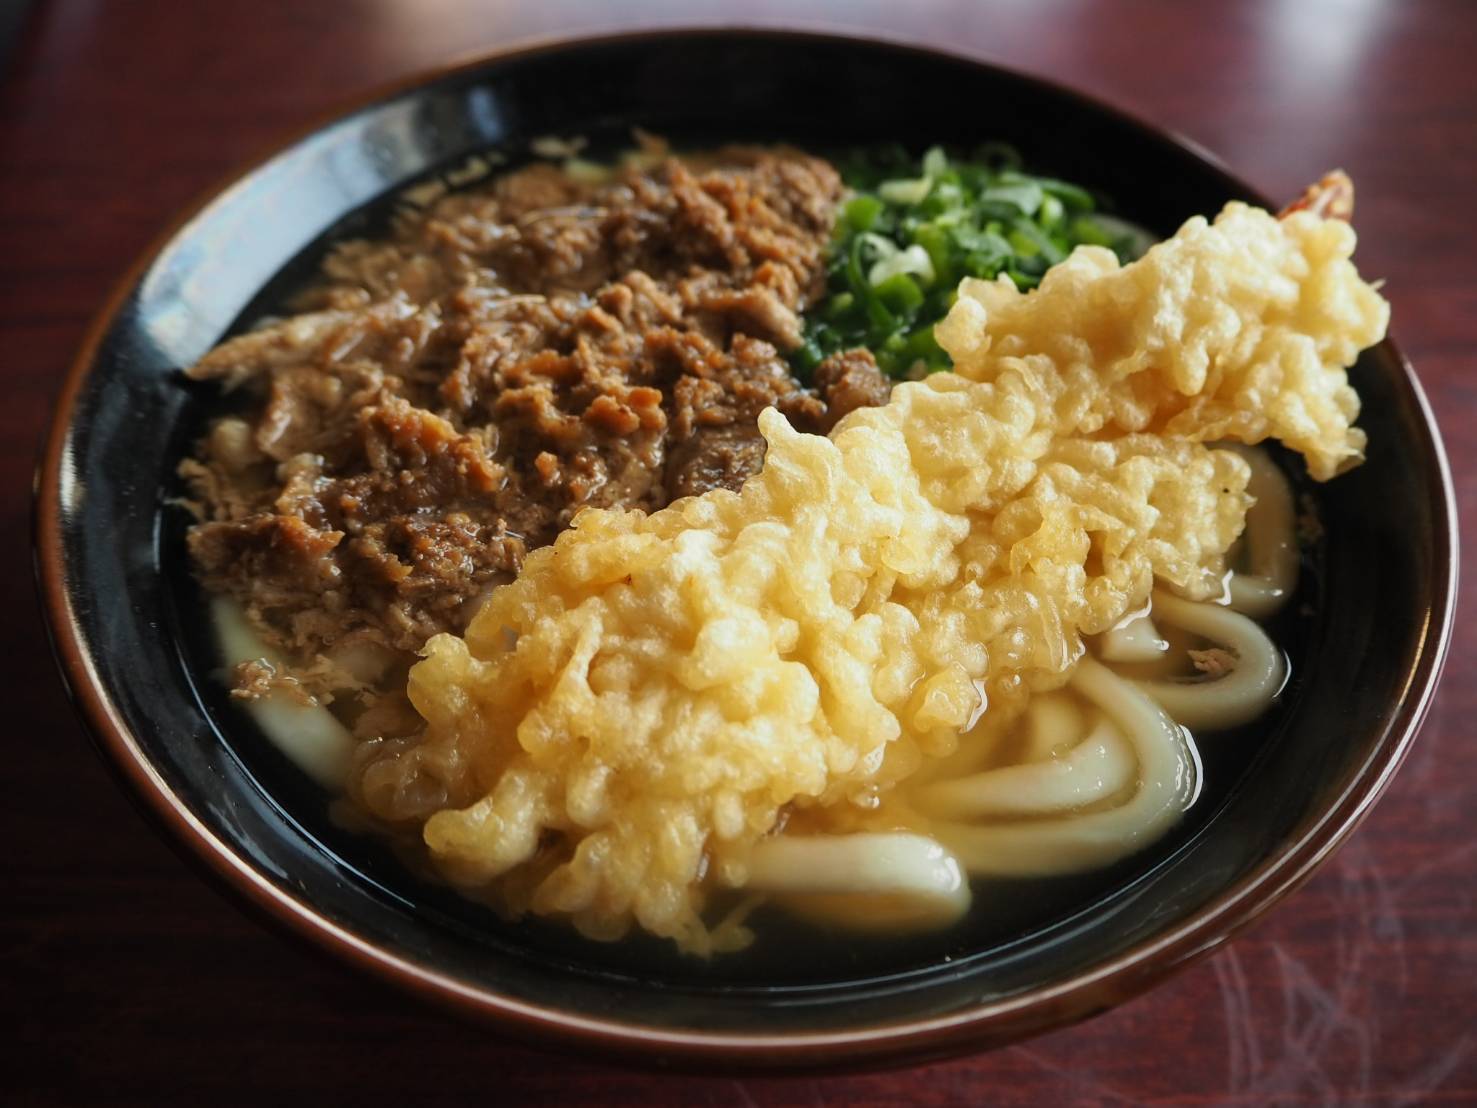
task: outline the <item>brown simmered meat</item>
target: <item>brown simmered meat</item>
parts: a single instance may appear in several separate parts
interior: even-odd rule
[[[248,602],[255,617],[289,644],[327,644],[360,627],[372,627],[384,643],[400,650],[417,650],[431,634],[461,622],[461,606],[516,570],[526,546],[517,528],[544,527],[546,514],[531,503],[519,504],[503,494],[506,484],[504,467],[492,458],[483,434],[457,432],[449,422],[392,395],[360,410],[335,473],[329,472],[321,455],[302,454],[276,467],[280,482],[270,509],[199,523],[187,540],[195,565],[208,589],[229,592]]]
[[[820,367],[814,391],[794,381],[783,354],[800,342],[800,313],[818,290],[840,182],[830,165],[790,149],[730,148],[697,160],[669,159],[652,171],[626,170],[599,184],[576,180],[550,164],[532,166],[403,218],[385,241],[348,243],[325,262],[323,280],[301,299],[302,313],[226,342],[187,372],[245,395],[241,413],[218,420],[182,469],[201,519],[188,536],[193,561],[206,588],[234,596],[266,637],[300,663],[348,638],[413,652],[438,631],[459,631],[486,590],[515,574],[527,550],[551,541],[583,506],[659,508],[673,498],[741,484],[763,461],[756,416],[775,405],[803,430],[826,431],[845,410],[886,399],[887,384],[865,352],[835,356]]]
[[[825,415],[821,429],[827,432],[844,416],[857,409],[886,404],[893,383],[881,372],[871,352],[863,347],[835,353],[823,360],[814,370],[813,384],[825,404]]]

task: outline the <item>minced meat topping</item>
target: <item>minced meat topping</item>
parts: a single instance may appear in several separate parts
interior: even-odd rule
[[[400,219],[388,239],[347,243],[326,260],[321,281],[300,299],[303,312],[226,341],[186,372],[248,394],[243,413],[219,419],[181,468],[200,518],[187,539],[196,570],[206,588],[234,596],[270,643],[303,662],[349,638],[414,652],[435,632],[461,630],[489,589],[515,575],[527,550],[549,543],[584,506],[656,509],[679,497],[740,484],[759,469],[765,447],[754,426],[761,410],[776,406],[798,429],[823,432],[849,410],[885,401],[889,386],[865,351],[834,356],[816,370],[814,389],[800,386],[783,356],[801,341],[800,313],[818,292],[841,182],[828,163],[789,149],[728,148],[699,159],[668,158],[653,170],[626,169],[599,183],[578,180],[549,164],[534,165]]]

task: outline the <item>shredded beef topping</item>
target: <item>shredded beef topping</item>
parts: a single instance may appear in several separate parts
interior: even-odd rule
[[[892,383],[880,370],[871,352],[863,347],[833,354],[822,361],[814,371],[814,386],[825,402],[825,413],[822,419],[823,429],[828,432],[842,417],[859,408],[878,406],[887,403]]]
[[[244,412],[218,420],[181,469],[201,516],[189,535],[189,550],[205,587],[234,596],[267,639],[300,663],[345,641],[379,643],[408,653],[439,631],[459,631],[488,590],[515,574],[527,550],[549,542],[585,506],[653,509],[715,487],[736,488],[761,466],[764,447],[754,424],[761,410],[775,405],[800,429],[824,432],[848,410],[885,401],[888,384],[865,351],[833,356],[818,369],[813,390],[791,377],[784,355],[800,343],[800,313],[818,292],[840,181],[828,163],[787,149],[732,148],[588,184],[544,163],[504,176],[489,186],[448,195],[420,214],[402,218],[386,240],[342,245],[325,263],[322,280],[301,299],[302,313],[227,341],[187,372],[246,394]]]

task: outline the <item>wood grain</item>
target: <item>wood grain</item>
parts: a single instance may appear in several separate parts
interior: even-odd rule
[[[1387,278],[1397,333],[1419,371],[1446,434],[1464,516],[1477,519],[1477,387],[1470,369],[1477,342],[1477,238],[1469,215],[1477,174],[1477,6],[1462,0],[1279,0],[1193,5],[1168,0],[948,3],[638,0],[617,13],[596,1],[359,0],[343,2],[38,2],[0,80],[0,449],[5,621],[0,636],[11,717],[4,768],[0,1002],[17,1028],[0,1040],[0,1088],[22,1103],[261,1101],[380,1102],[425,1097],[509,1104],[1041,1104],[1477,1103],[1477,735],[1477,632],[1461,626],[1440,696],[1411,758],[1366,826],[1306,888],[1224,952],[1145,997],[1092,1022],[1004,1051],[918,1070],[822,1080],[711,1080],[625,1072],[526,1050],[415,1004],[285,943],[219,900],[130,812],[74,722],[52,668],[32,593],[27,545],[30,469],[57,383],[86,323],[113,281],[183,203],[296,127],[374,85],[457,56],[530,37],[641,26],[733,23],[846,27],[935,43],[1060,79],[1194,138],[1270,195],[1285,195],[1337,164],[1358,181],[1362,271]],[[1467,531],[1464,598],[1470,608],[1477,535]]]

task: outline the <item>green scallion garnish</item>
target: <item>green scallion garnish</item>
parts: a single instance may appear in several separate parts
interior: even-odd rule
[[[828,355],[862,346],[872,351],[884,373],[900,378],[948,368],[951,362],[933,338],[933,325],[947,313],[962,277],[992,279],[1005,272],[1022,290],[1036,286],[1045,272],[1081,244],[1107,246],[1125,263],[1140,255],[1147,237],[1123,221],[1099,214],[1093,194],[1075,184],[1023,172],[1018,152],[1001,144],[986,144],[968,158],[955,158],[937,146],[915,159],[896,146],[870,151],[842,161],[843,178],[852,191],[839,212],[827,275],[827,292],[805,319],[805,343],[792,355],[792,364],[803,379]]]

